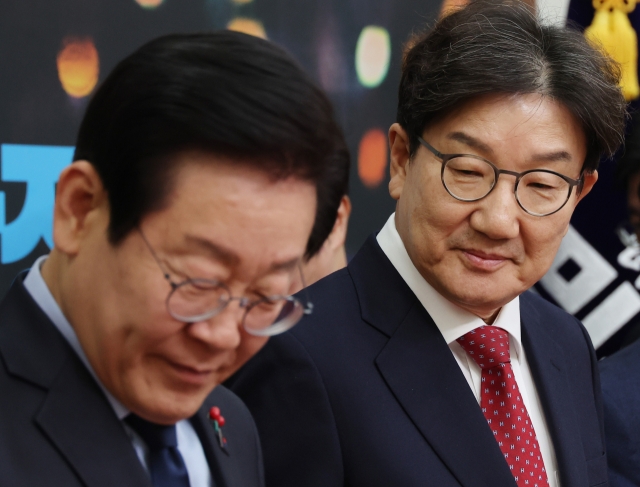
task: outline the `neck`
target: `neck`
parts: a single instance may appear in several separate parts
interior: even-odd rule
[[[63,256],[54,247],[40,269],[42,277],[53,297],[65,316],[68,316],[66,312],[62,297],[63,296],[62,287],[61,271]]]
[[[488,317],[478,316],[488,325],[492,325],[495,320],[500,312],[501,308],[500,308],[496,310]]]

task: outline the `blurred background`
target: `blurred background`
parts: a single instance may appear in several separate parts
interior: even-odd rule
[[[57,175],[71,160],[77,130],[91,93],[119,61],[151,38],[174,32],[192,32],[229,28],[265,37],[285,47],[330,96],[348,141],[353,160],[350,193],[353,206],[347,241],[347,255],[353,255],[368,235],[380,229],[395,206],[387,193],[388,171],[387,129],[394,121],[403,46],[412,33],[423,31],[446,9],[463,1],[421,0],[6,0],[0,3],[0,297],[4,295],[15,276],[51,247],[52,212]],[[627,196],[625,183],[616,183],[614,161],[603,162],[595,190],[578,208],[554,265],[535,290],[584,321],[601,356],[609,353],[633,338],[640,309],[640,249],[627,222]],[[549,23],[575,22],[582,29],[593,23],[595,7],[612,8],[615,3],[627,5],[624,15],[633,26],[640,26],[640,8],[629,12],[631,0],[544,0],[534,5]],[[624,43],[637,47],[637,36]]]

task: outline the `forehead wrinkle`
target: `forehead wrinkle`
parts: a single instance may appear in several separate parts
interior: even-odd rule
[[[487,144],[472,136],[461,131],[457,131],[447,134],[446,138],[463,144],[468,146],[471,148],[479,150],[493,155],[494,153],[493,149]]]
[[[232,250],[223,246],[202,238],[190,235],[184,237],[188,244],[196,247],[205,252],[215,259],[230,267],[234,267],[240,264],[241,257]],[[289,271],[295,268],[300,262],[301,258],[297,256],[285,260],[273,262],[269,267],[269,272],[285,271]]]
[[[230,266],[235,266],[239,264],[240,260],[240,256],[230,249],[206,239],[190,235],[186,235],[185,240],[187,244],[200,250],[203,251],[224,264]]]

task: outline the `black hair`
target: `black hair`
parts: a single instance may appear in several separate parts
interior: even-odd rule
[[[108,194],[110,207],[109,240],[116,246],[149,212],[162,208],[172,187],[173,173],[182,153],[195,150],[225,157],[260,169],[276,180],[292,176],[314,183],[318,192],[316,220],[306,250],[306,258],[318,252],[333,226],[342,195],[346,192],[347,179],[335,176],[349,171],[349,154],[343,135],[337,123],[329,100],[285,50],[268,41],[237,32],[219,31],[213,33],[169,35],[149,42],[119,63],[102,84],[89,104],[79,131],[74,160],[87,160],[95,167]]]
[[[519,0],[476,0],[439,20],[429,32],[413,39],[404,56],[396,121],[409,133],[411,154],[415,153],[419,144],[418,138],[426,127],[460,105],[478,96],[495,93],[516,94],[538,93],[562,103],[581,123],[587,142],[587,154],[582,169],[588,172],[594,171],[603,156],[612,157],[622,142],[626,117],[626,105],[618,84],[620,77],[620,67],[600,51],[589,44],[582,33],[576,29],[542,24],[530,7]]]

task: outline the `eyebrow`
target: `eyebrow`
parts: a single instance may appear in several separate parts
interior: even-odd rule
[[[545,161],[552,162],[558,161],[565,162],[571,162],[573,159],[569,152],[560,150],[560,151],[546,153],[536,154],[531,159],[536,162],[547,162]]]
[[[463,132],[456,131],[458,132],[453,132],[447,135],[448,139],[456,141],[475,149],[479,150],[492,155],[494,152],[492,148],[478,139],[475,138]],[[534,162],[553,162],[557,161],[566,162],[571,162],[573,159],[571,155],[568,151],[561,150],[557,151],[544,153],[534,154],[531,159]]]
[[[448,134],[447,137],[448,139],[459,142],[470,147],[484,152],[490,154],[495,154],[492,148],[486,144],[475,138],[463,132],[457,131]]]
[[[218,244],[206,239],[190,235],[185,236],[187,243],[204,250],[205,251],[224,264],[230,266],[234,266],[239,264],[241,257],[231,249]],[[300,261],[300,257],[295,257],[284,261],[276,262],[271,264],[269,271],[273,271],[290,270],[296,267]]]
[[[297,257],[285,261],[273,263],[270,267],[270,271],[288,271],[294,268],[300,263],[301,259]]]

